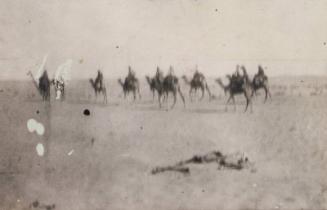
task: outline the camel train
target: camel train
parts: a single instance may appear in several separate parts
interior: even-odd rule
[[[265,93],[264,103],[269,98],[271,98],[271,94],[269,88],[268,78],[265,74],[263,69],[259,64],[257,75],[256,73],[251,81],[245,67],[237,65],[236,70],[232,75],[227,74],[228,84],[224,84],[221,78],[214,79],[215,81],[224,91],[228,98],[225,107],[226,111],[228,110],[228,106],[231,100],[234,106],[234,111],[236,108],[235,95],[244,95],[246,100],[245,109],[245,113],[250,106],[251,113],[253,109],[252,104],[253,95],[257,95],[258,89],[263,89]],[[159,108],[162,108],[162,103],[168,99],[169,93],[173,94],[173,103],[170,108],[174,108],[177,100],[177,95],[179,95],[185,108],[185,99],[180,86],[178,77],[174,75],[174,71],[171,65],[168,73],[165,77],[158,66],[156,73],[153,77],[147,76],[145,77],[152,93],[153,101],[157,93],[158,98]],[[37,89],[44,101],[50,101],[50,86],[54,85],[56,95],[56,99],[64,100],[65,96],[65,85],[66,81],[62,75],[56,74],[55,78],[51,80],[49,79],[47,71],[45,69],[39,78],[34,78],[33,74],[29,70],[28,74],[32,79],[34,85]],[[188,79],[185,74],[181,77],[184,81],[190,87],[189,92],[189,97],[192,102],[198,91],[199,89],[201,93],[200,101],[204,98],[205,91],[207,92],[211,101],[212,95],[206,80],[205,76],[196,69],[192,79]],[[139,81],[130,65],[128,68],[128,75],[126,76],[124,81],[121,79],[117,79],[122,88],[125,99],[131,92],[135,101],[137,98],[141,99],[140,86]],[[97,100],[98,95],[103,95],[103,103],[107,103],[107,93],[103,78],[103,73],[99,69],[95,79],[88,79],[95,94],[95,100]],[[61,66],[61,73],[69,65],[72,63],[66,62],[67,63]],[[242,70],[242,74],[240,73],[240,69]]]

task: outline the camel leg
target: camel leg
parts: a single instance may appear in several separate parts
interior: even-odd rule
[[[176,91],[173,92],[174,101],[172,107],[171,105],[171,109],[173,109],[176,103],[177,99],[176,95]]]
[[[140,93],[140,89],[138,85],[137,88],[137,92],[140,100],[142,98]]]
[[[180,89],[180,87],[178,87],[178,91],[183,102],[184,107],[185,109],[185,99]]]
[[[193,89],[194,88],[190,87],[189,96],[191,101],[193,101],[193,97],[192,92],[193,94]]]
[[[103,88],[102,93],[103,91],[104,101],[107,105],[107,93],[105,88]]]
[[[50,101],[50,87],[48,87],[47,91],[46,95],[47,93],[47,101]]]
[[[136,99],[136,90],[133,90],[133,101],[137,100]]]
[[[268,93],[267,89],[268,88],[264,87],[265,94],[265,98],[264,103],[267,101]]]
[[[164,102],[168,102],[169,92],[167,90],[164,94]]]
[[[65,93],[65,89],[63,87],[62,94],[62,101],[64,101],[66,96]]]
[[[254,87],[252,90],[251,97],[255,96],[253,95],[256,94],[256,90],[255,92]]]
[[[234,96],[232,98],[234,106],[234,111],[236,111],[236,104]]]
[[[246,112],[248,108],[249,104],[251,109],[251,114],[253,111],[252,104],[251,95],[246,93],[245,92],[246,101],[246,105],[244,113],[245,112]]]
[[[153,101],[154,101],[155,95],[155,90],[152,90],[153,97]]]
[[[212,97],[211,92],[207,84],[205,84],[205,87],[209,95],[209,101],[211,101]]]
[[[230,101],[233,97],[234,96],[230,95],[225,105],[225,110],[227,113],[228,109],[228,105]]]
[[[266,87],[269,98],[271,99],[271,95],[269,87]]]
[[[95,104],[97,101],[97,95],[98,95],[97,91],[95,91]]]
[[[161,108],[161,100],[162,94],[160,93],[158,93],[158,96],[159,108]]]
[[[244,113],[245,111],[246,113],[249,103],[249,99],[247,97],[246,101],[246,105]]]
[[[202,94],[200,100],[202,100],[204,96],[204,88],[205,87],[201,86],[201,90]]]

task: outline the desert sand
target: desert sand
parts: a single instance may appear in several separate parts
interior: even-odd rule
[[[179,98],[174,110],[159,109],[157,101],[152,101],[152,94],[144,81],[141,88],[142,99],[134,102],[131,96],[124,101],[121,88],[116,80],[107,80],[108,104],[103,104],[100,98],[95,102],[93,91],[87,81],[71,82],[67,87],[67,98],[62,102],[54,100],[53,88],[51,102],[43,102],[34,87],[31,81],[1,81],[0,86],[0,210],[41,209],[42,205],[55,205],[55,209],[66,210],[93,210],[112,209],[119,210],[148,209],[169,210],[258,209],[327,209],[327,142],[327,100],[325,78],[284,78],[271,79],[272,99],[263,104],[263,92],[253,100],[253,113],[243,113],[245,100],[243,96],[237,96],[237,111],[231,105],[226,113],[224,105],[227,99],[214,81],[209,84],[217,99],[209,101],[207,96],[201,101],[190,102],[188,95],[188,87],[183,84],[183,91],[186,97],[186,109],[182,104]],[[168,172],[152,175],[151,170],[157,166],[170,165],[198,154],[204,154],[214,150],[219,150],[225,153],[244,152],[255,165],[256,173],[245,170],[218,170],[216,164],[204,164],[190,165],[190,174],[186,175],[176,172]],[[27,125],[28,119],[34,119],[44,126],[44,135],[39,135],[35,132],[29,132]],[[35,147],[40,143],[44,146],[44,156],[39,156]],[[91,111],[89,116],[83,114],[85,109]],[[32,207],[35,201],[39,202],[38,208]],[[170,97],[168,103],[173,102]]]

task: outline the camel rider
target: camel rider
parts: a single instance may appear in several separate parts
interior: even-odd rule
[[[103,75],[101,71],[99,69],[98,72],[97,76],[95,80],[95,84],[100,88],[102,87],[103,83]]]
[[[202,82],[205,78],[203,74],[201,73],[196,69],[196,70],[193,76],[193,80],[198,82]]]
[[[157,69],[156,73],[155,78],[157,82],[162,82],[164,78],[162,71],[161,72],[158,66]]]
[[[232,76],[232,81],[236,83],[234,84],[241,85],[242,83],[242,77],[239,71],[240,66],[238,65],[236,66],[236,70],[235,72]]]
[[[263,76],[264,75],[264,71],[261,65],[259,65],[258,68],[258,74],[259,76]]]
[[[174,82],[172,81],[175,77],[176,78],[174,74],[174,70],[172,66],[171,67],[170,65],[169,70],[167,77],[170,82]]]
[[[267,78],[267,77],[264,72],[263,68],[260,64],[258,67],[258,76],[262,79],[262,83],[264,79],[265,81]]]
[[[238,80],[236,79],[240,78],[239,67],[239,66],[238,64],[236,67],[236,70],[232,76],[233,81],[234,80]]]
[[[135,82],[137,80],[135,74],[135,73],[132,69],[130,65],[128,68],[128,77],[127,75],[125,83],[126,81],[129,82]]]
[[[41,82],[44,81],[49,80],[47,70],[45,69],[42,75],[39,79],[39,85],[43,83]]]

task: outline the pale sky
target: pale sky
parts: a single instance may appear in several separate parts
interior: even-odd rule
[[[48,53],[47,69],[52,76],[57,67],[68,59],[73,59],[72,78],[94,77],[99,66],[107,77],[122,77],[126,75],[128,65],[132,66],[138,76],[153,75],[157,65],[167,72],[169,65],[173,65],[177,75],[191,75],[196,64],[207,76],[220,76],[235,70],[236,64],[244,64],[251,75],[257,71],[257,64],[267,67],[266,73],[273,76],[283,74],[327,74],[327,0],[321,0],[96,0],[92,1],[84,0],[1,0],[0,9],[0,79],[28,79],[25,73],[29,70],[36,74],[38,66],[42,61],[44,55]]]

